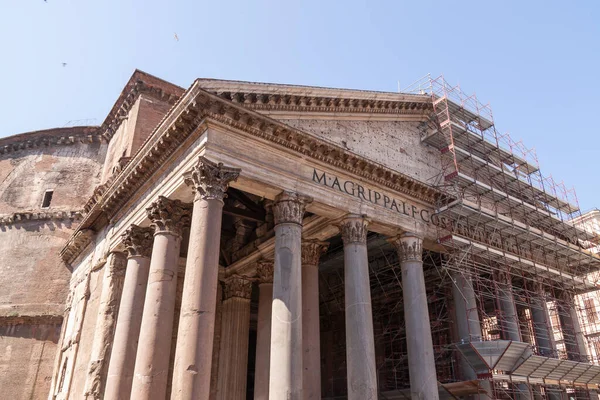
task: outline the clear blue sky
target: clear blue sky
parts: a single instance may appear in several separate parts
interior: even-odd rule
[[[0,0],[0,74],[3,94],[0,115],[0,137],[28,131],[66,125],[68,121],[93,119],[100,125],[135,67],[187,88],[198,77],[204,77],[393,91],[429,73],[444,76],[492,106],[497,127],[537,150],[543,172],[576,187],[582,209],[600,206],[600,186],[598,180],[600,117],[600,1],[377,1],[231,1]]]

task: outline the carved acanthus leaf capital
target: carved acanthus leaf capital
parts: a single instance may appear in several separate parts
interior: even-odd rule
[[[252,286],[252,281],[246,277],[242,276],[235,275],[226,279],[224,283],[224,298],[227,299],[234,297],[249,299],[251,298]]]
[[[308,240],[302,242],[302,249],[301,253],[303,266],[308,265],[317,266],[319,263],[320,256],[326,252],[329,245],[329,242],[323,242],[316,240]]]
[[[154,230],[151,228],[143,228],[132,224],[122,235],[122,242],[128,253],[129,257],[141,256],[142,257],[149,257],[151,256],[153,241],[153,236]]]
[[[393,238],[391,241],[395,246],[397,250],[400,262],[404,262],[415,261],[422,262],[422,238],[416,235],[410,233],[406,233]]]
[[[239,168],[226,167],[221,163],[216,163],[209,160],[203,156],[200,156],[198,162],[194,167],[187,181],[187,183],[193,186],[195,194],[195,200],[203,199],[207,200],[211,199],[223,201],[226,192],[230,183],[236,181],[241,171]]]
[[[272,260],[259,260],[256,266],[256,275],[260,283],[273,283],[274,261]]]
[[[146,209],[148,217],[155,228],[155,233],[169,233],[174,235],[181,236],[182,230],[185,226],[189,225],[191,216],[191,206],[178,200],[172,200],[164,196],[160,196],[151,206]]]
[[[366,239],[368,231],[368,220],[362,216],[354,215],[345,218],[339,223],[338,227],[340,230],[344,244],[347,245],[353,243],[357,243],[366,244]]]
[[[294,193],[284,192],[276,198],[273,207],[275,225],[285,223],[295,223],[301,225],[302,223],[306,204],[310,203],[311,199]]]

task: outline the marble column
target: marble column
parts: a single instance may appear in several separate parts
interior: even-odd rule
[[[461,272],[452,271],[451,274],[453,285],[452,289],[455,314],[455,322],[458,338],[461,343],[477,342],[482,340],[482,331],[472,279],[468,270]],[[473,380],[477,379],[477,374],[463,356],[460,357],[460,365],[464,380]],[[480,380],[479,387],[487,393],[473,396],[474,399],[485,399],[491,397],[493,393],[489,380]]]
[[[328,243],[315,240],[302,241],[302,321],[303,333],[302,337],[303,349],[303,393],[304,399],[309,400],[321,399],[321,368],[320,345],[319,297],[319,275],[318,266],[320,257],[327,249]]]
[[[586,340],[580,324],[575,302],[575,297],[574,293],[567,291],[563,291],[560,297],[559,304],[559,316],[561,328],[563,335],[568,357],[571,360],[584,362],[588,362],[588,353]]]
[[[85,385],[84,394],[84,399],[102,399],[104,386],[106,382],[106,378],[114,332],[124,279],[126,262],[126,257],[124,253],[118,252],[111,252],[108,256],[104,268],[104,272],[98,310],[88,369]]]
[[[248,357],[250,312],[250,301],[252,290],[252,282],[245,277],[239,276],[233,276],[224,281],[224,298],[222,312],[221,339],[219,354],[218,385],[217,400],[243,399],[246,397]]]
[[[368,221],[361,216],[357,215],[350,215],[343,219],[339,226],[344,244],[345,308],[346,348],[348,400],[377,400],[377,377],[375,361],[375,354],[372,311],[366,238]]]
[[[146,211],[155,228],[148,281],[138,344],[131,395],[131,400],[165,400],[166,394],[176,296],[178,265],[182,232],[182,228],[189,223],[190,213],[190,206],[177,200],[171,200],[162,196],[157,199]]]
[[[216,164],[201,156],[186,183],[192,186],[195,193],[190,231],[190,236],[178,332],[171,398],[179,400],[208,399],[210,394],[210,382],[215,320],[222,214],[224,196],[230,182],[236,180],[240,173],[240,169],[224,167],[222,163]]]
[[[109,400],[125,399],[130,397],[143,309],[148,279],[153,237],[153,229],[131,225],[122,236],[122,241],[128,253],[127,263],[122,293],[110,362],[104,399]]]
[[[275,250],[272,313],[270,363],[269,400],[301,400],[303,396],[302,339],[302,289],[301,260],[301,242],[302,224],[305,207],[307,200],[294,193],[284,192],[276,198],[273,208],[275,223]]]
[[[262,260],[258,262],[256,270],[259,284],[258,317],[257,318],[257,333],[255,371],[254,394],[254,400],[268,400],[269,396],[269,374],[271,338],[271,323],[273,292],[273,261]]]
[[[405,233],[395,238],[392,242],[396,247],[401,265],[403,296],[405,318],[411,397],[417,399],[428,399],[435,400],[439,399],[438,389],[430,324],[423,269],[422,252],[422,238],[412,233]]]

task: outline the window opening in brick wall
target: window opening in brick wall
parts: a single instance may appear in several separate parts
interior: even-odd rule
[[[47,190],[44,194],[43,202],[41,207],[44,208],[48,208],[50,205],[52,200],[53,194],[53,190]]]

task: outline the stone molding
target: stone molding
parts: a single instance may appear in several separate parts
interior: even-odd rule
[[[422,247],[423,241],[422,237],[415,235],[411,233],[407,233],[400,235],[390,241],[395,245],[397,250],[400,262],[409,262],[413,261],[418,262],[422,262]]]
[[[172,200],[163,196],[159,196],[157,200],[151,204],[151,206],[146,209],[148,217],[155,228],[155,234],[160,233],[165,233],[175,235],[181,237],[184,226],[189,225],[191,218],[191,209],[190,205],[179,200]]]
[[[86,229],[82,230],[77,230],[69,240],[63,249],[61,250],[60,255],[63,260],[66,264],[72,263],[87,246],[91,243],[93,239],[94,233],[91,229]]]
[[[275,225],[286,223],[294,223],[302,226],[302,222],[305,210],[306,204],[310,203],[310,199],[306,197],[296,194],[298,193],[286,192],[285,191],[277,197],[273,205],[273,209]]]
[[[366,244],[366,239],[368,231],[368,225],[369,221],[362,216],[354,215],[346,217],[338,224],[344,245],[356,243],[361,244]]]
[[[21,212],[5,215],[0,215],[0,225],[9,225],[21,223],[29,221],[59,220],[69,219],[76,221],[82,219],[82,211],[60,211],[35,212]]]
[[[325,253],[328,249],[329,243],[316,240],[306,240],[308,241],[303,241],[301,246],[302,248],[301,254],[302,262],[302,266],[318,266],[321,255]]]
[[[272,284],[273,282],[274,264],[274,260],[261,260],[257,262],[256,269],[256,275],[258,279],[259,283],[268,283]]]
[[[246,277],[238,275],[235,275],[228,278],[224,281],[224,299],[226,300],[234,297],[246,299],[250,299],[252,291],[252,280]]]
[[[133,224],[121,235],[123,244],[127,250],[129,258],[140,256],[150,258],[152,251],[154,229],[150,228],[143,228]]]
[[[241,171],[239,168],[226,167],[221,163],[216,163],[209,160],[205,156],[200,156],[189,177],[185,182],[193,187],[195,194],[195,202],[201,199],[208,200],[218,200],[222,202],[226,194],[229,184],[237,180]]]
[[[105,138],[100,134],[101,130],[96,126],[76,126],[78,127],[58,128],[20,134],[2,139],[0,139],[0,154],[6,154],[30,149],[72,145],[82,143],[80,144],[100,143],[105,142]]]

